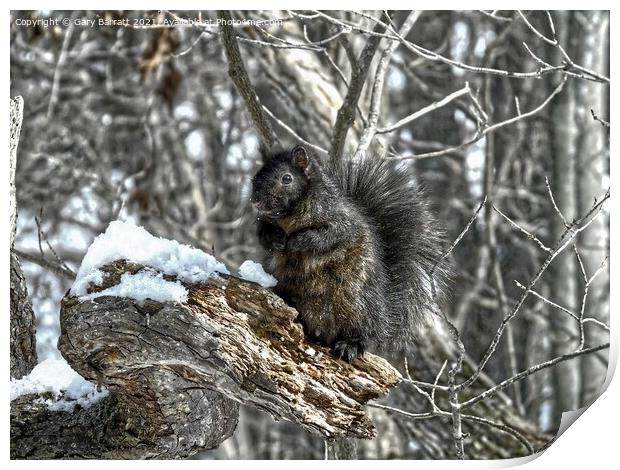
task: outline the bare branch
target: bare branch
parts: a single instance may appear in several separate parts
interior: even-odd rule
[[[231,24],[232,18],[229,11],[222,10],[218,10],[218,17],[223,20],[220,26],[224,48],[228,62],[229,68],[229,74],[237,90],[244,100],[256,129],[262,142],[267,148],[271,148],[277,140],[269,122],[264,115],[258,98],[247,73],[239,48],[233,26]]]
[[[477,380],[480,372],[485,366],[496,348],[509,321],[517,314],[524,302],[529,292],[540,278],[550,264],[573,240],[577,235],[588,227],[596,218],[600,213],[604,204],[609,198],[609,190],[600,201],[596,202],[590,210],[581,218],[570,224],[557,242],[553,250],[547,257],[539,269],[536,275],[532,278],[524,292],[518,300],[510,313],[504,318],[493,339],[482,358],[475,373],[469,378],[457,386],[459,390],[465,389]]]
[[[600,122],[602,126],[609,128],[610,127],[610,123],[609,122],[604,120],[597,115],[594,111],[595,110],[591,109],[591,114],[593,118],[594,119],[599,122]]]
[[[311,143],[307,141],[300,136],[289,126],[281,120],[274,115],[265,105],[261,105],[263,110],[270,117],[281,127],[292,136],[297,140],[307,146],[323,154],[328,154],[327,150],[317,145]]]
[[[491,207],[506,220],[510,223],[511,227],[512,226],[526,235],[528,239],[533,240],[537,243],[540,248],[547,252],[552,252],[551,248],[547,247],[541,240],[530,232],[529,232],[515,222],[506,215],[494,205]]]
[[[444,106],[463,95],[471,92],[467,83],[463,88],[448,95],[444,98],[425,107],[387,127],[377,129],[376,133],[379,134],[389,133],[405,125],[410,123],[423,116],[435,110]]]
[[[377,25],[382,24],[390,32],[386,33],[381,33],[369,30],[347,21],[338,19],[320,12],[316,12],[329,21],[342,26],[348,26],[355,30],[373,37],[380,37],[390,39],[399,39],[405,47],[417,55],[427,60],[444,63],[471,72],[502,76],[504,77],[521,79],[532,78],[539,78],[546,74],[557,72],[561,72],[565,74],[573,69],[585,72],[579,78],[587,80],[605,83],[609,83],[609,78],[588,70],[571,62],[564,65],[554,66],[550,68],[542,68],[533,72],[516,72],[488,67],[474,66],[467,64],[445,57],[440,54],[413,43],[407,41],[400,35],[389,25],[362,12],[352,12],[372,21]]]
[[[48,270],[53,273],[62,277],[66,279],[71,280],[75,279],[75,273],[71,270],[55,262],[49,261],[45,257],[41,256],[36,256],[26,252],[16,249],[12,250],[22,259],[36,264]]]
[[[462,403],[460,407],[465,408],[471,406],[487,398],[518,381],[543,369],[548,368],[557,364],[583,355],[592,353],[609,348],[610,343],[606,343],[594,347],[582,349],[557,357],[543,363],[538,364],[527,369],[506,380],[478,395]]]
[[[354,121],[355,110],[373,58],[381,40],[381,36],[371,36],[368,40],[360,55],[352,65],[352,73],[347,92],[342,105],[338,111],[334,130],[331,148],[329,152],[332,158],[340,158],[342,154],[348,132]],[[381,23],[376,23],[374,30],[375,32],[384,31],[386,26]],[[384,18],[385,14],[381,16]]]
[[[561,92],[568,78],[565,76],[560,83],[544,101],[538,106],[530,111],[525,113],[521,113],[514,117],[477,130],[474,136],[460,145],[437,151],[409,156],[395,157],[390,157],[397,160],[414,159],[421,159],[437,157],[457,152],[477,142],[483,138],[488,134],[506,126],[530,117],[536,114],[546,107],[555,96]]]
[[[390,40],[383,51],[376,70],[371,95],[371,102],[367,122],[355,152],[355,156],[367,150],[374,136],[377,132],[377,128],[386,72],[387,72],[392,56],[392,55],[400,43],[395,40]],[[399,32],[402,36],[406,36],[421,15],[421,11],[412,11],[407,17],[403,23]]]
[[[75,24],[74,20],[76,13],[74,12],[71,17],[69,24],[64,34],[64,37],[61,49],[54,73],[54,75],[47,112],[47,119],[50,120],[53,116],[58,96],[60,79],[62,71],[66,58],[68,49],[73,33]]]

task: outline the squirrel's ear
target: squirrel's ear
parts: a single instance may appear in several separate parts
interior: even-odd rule
[[[308,175],[310,171],[310,160],[305,148],[300,145],[296,145],[291,151],[291,155],[293,163],[305,174]]]

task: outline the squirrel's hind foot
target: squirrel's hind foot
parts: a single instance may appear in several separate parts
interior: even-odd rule
[[[349,339],[345,340],[340,340],[335,342],[333,347],[334,355],[339,358],[344,360],[349,363],[357,358],[362,356],[364,352],[365,348],[365,343],[360,339]]]

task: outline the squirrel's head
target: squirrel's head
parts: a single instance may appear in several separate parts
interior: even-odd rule
[[[290,214],[308,189],[310,178],[314,164],[303,146],[298,145],[287,151],[277,153],[269,157],[263,166],[252,179],[252,192],[250,200],[261,215],[277,219]]]

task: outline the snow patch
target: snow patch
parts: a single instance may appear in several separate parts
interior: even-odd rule
[[[266,288],[275,286],[277,282],[276,278],[266,272],[261,264],[250,260],[245,260],[239,268],[239,277],[247,281],[254,282]]]
[[[11,401],[23,395],[30,394],[38,394],[49,392],[54,395],[54,399],[43,400],[48,405],[48,409],[52,411],[72,411],[78,404],[85,409],[108,395],[107,389],[97,390],[97,386],[83,378],[72,369],[64,359],[57,359],[49,358],[35,366],[29,375],[17,380],[11,379],[10,397]]]
[[[87,288],[91,283],[99,287],[103,282],[103,277],[104,273],[98,269],[95,268],[81,277],[77,276],[71,289],[72,293],[87,293]]]
[[[81,297],[82,299],[91,300],[97,297],[106,296],[110,296],[127,297],[136,300],[139,304],[143,304],[144,300],[149,299],[160,302],[172,301],[181,303],[187,301],[188,293],[184,286],[178,281],[173,282],[165,280],[162,273],[156,272],[150,269],[146,269],[135,274],[125,273],[122,275],[119,283],[101,291],[85,295]]]
[[[130,297],[140,301],[148,298],[162,302],[169,301],[181,302],[187,299],[187,292],[180,282],[165,281],[161,273],[173,275],[179,280],[191,283],[205,282],[215,273],[229,273],[226,267],[214,257],[200,250],[176,241],[155,237],[144,229],[129,221],[112,221],[103,234],[96,237],[85,255],[70,292],[73,295],[90,299],[104,295],[116,295]],[[90,282],[100,286],[104,275],[98,268],[114,261],[123,260],[153,268],[133,275],[128,273],[122,276],[120,284],[100,292],[87,294],[87,288]],[[157,274],[153,270],[162,272]]]

